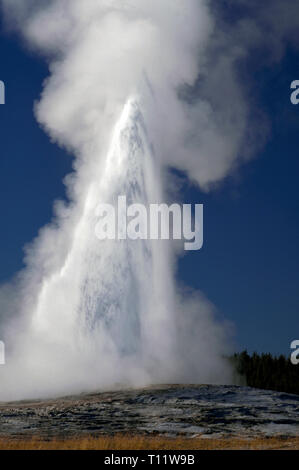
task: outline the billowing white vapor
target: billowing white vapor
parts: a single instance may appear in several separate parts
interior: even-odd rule
[[[204,0],[59,0],[55,1],[1,0],[9,22],[21,31],[30,47],[37,49],[49,59],[50,74],[36,109],[37,119],[53,139],[75,155],[74,172],[65,180],[70,202],[56,204],[54,221],[43,229],[27,251],[26,268],[18,277],[15,285],[2,287],[2,296],[9,299],[6,311],[12,315],[6,325],[7,363],[0,371],[0,399],[57,394],[94,388],[167,382],[222,382],[230,380],[230,372],[223,357],[226,352],[224,329],[214,321],[212,307],[198,294],[181,295],[174,281],[175,260],[173,246],[167,242],[144,240],[99,241],[95,234],[98,203],[114,203],[120,195],[126,195],[129,202],[146,204],[163,202],[167,196],[162,181],[165,168],[172,166],[184,171],[204,188],[224,177],[233,164],[243,128],[234,129],[235,139],[229,139],[230,132],[219,133],[218,124],[212,118],[213,111],[208,102],[198,100],[192,106],[178,96],[195,83],[200,69],[206,67],[204,51],[214,27]]]

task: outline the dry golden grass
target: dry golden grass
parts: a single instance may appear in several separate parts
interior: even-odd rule
[[[250,439],[226,438],[220,439],[194,438],[190,439],[181,437],[172,439],[172,438],[140,436],[135,436],[118,435],[116,436],[87,437],[60,440],[58,439],[49,440],[37,439],[0,439],[0,450],[107,450],[111,451],[122,450],[290,450],[299,449],[299,438],[291,438],[287,439],[277,438],[262,438]]]

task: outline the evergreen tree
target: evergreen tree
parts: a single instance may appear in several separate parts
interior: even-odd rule
[[[233,364],[237,381],[241,385],[246,385],[251,387],[282,392],[288,393],[299,394],[299,366],[293,365],[287,358],[282,355],[278,357],[273,356],[270,354],[260,354],[254,353],[250,356],[246,350],[242,352],[234,355],[229,361]]]

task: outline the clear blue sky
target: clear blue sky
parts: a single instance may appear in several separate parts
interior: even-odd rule
[[[299,338],[299,269],[299,210],[298,180],[299,174],[298,148],[299,108],[290,104],[290,83],[299,77],[299,56],[290,50],[281,64],[266,69],[255,65],[251,79],[255,96],[261,108],[270,116],[272,131],[267,144],[255,159],[240,169],[238,177],[230,178],[217,191],[204,195],[196,188],[186,185],[184,200],[193,203],[205,203],[205,242],[203,250],[189,254],[180,260],[178,276],[186,284],[201,289],[216,306],[220,314],[235,324],[237,348],[288,354],[291,340]],[[7,104],[0,107],[1,124],[0,131],[0,177],[1,251],[0,282],[8,280],[22,267],[23,245],[37,235],[39,229],[51,219],[53,200],[64,197],[63,177],[71,171],[72,158],[48,140],[48,136],[40,129],[33,116],[33,102],[39,97],[43,81],[48,73],[45,63],[22,49],[18,42],[11,38],[1,36],[0,41],[0,79],[5,81]]]

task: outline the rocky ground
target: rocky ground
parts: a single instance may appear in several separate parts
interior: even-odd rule
[[[28,401],[11,403],[0,403],[0,437],[25,437],[56,438],[87,435],[109,435],[122,433],[134,435],[138,434],[153,435],[176,436],[216,438],[228,437],[253,438],[264,436],[299,437],[299,396],[235,386],[189,385],[165,385],[143,389],[84,394],[56,399]]]

